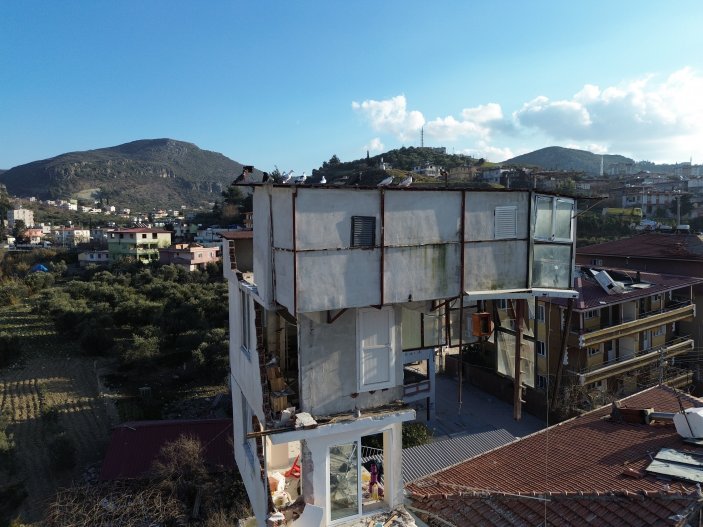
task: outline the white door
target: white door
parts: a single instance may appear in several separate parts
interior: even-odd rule
[[[358,328],[357,337],[358,341],[359,391],[366,391],[391,387],[394,383],[394,362],[393,343],[394,313],[392,308],[386,307],[379,309],[359,309],[358,314]]]

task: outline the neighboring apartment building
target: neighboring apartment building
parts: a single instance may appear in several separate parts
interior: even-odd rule
[[[27,239],[28,239],[30,244],[41,244],[44,236],[43,229],[41,228],[27,228],[24,234]]]
[[[573,298],[574,200],[526,191],[472,191],[461,189],[312,188],[254,184],[254,273],[245,275],[239,267],[233,240],[224,240],[223,265],[229,289],[231,383],[234,414],[234,454],[256,518],[255,524],[322,526],[367,523],[369,515],[403,506],[401,424],[416,417],[408,403],[427,394],[408,393],[404,384],[404,365],[417,362],[427,363],[427,389],[432,390],[436,344],[441,341],[440,321],[449,302],[460,298],[468,302],[505,297],[522,300],[551,294]],[[383,445],[375,450],[364,444],[372,436]],[[287,506],[301,494],[301,506]]]
[[[73,227],[60,227],[52,231],[55,245],[63,247],[76,247],[77,245],[90,242],[90,229],[86,229]]]
[[[111,263],[123,258],[131,258],[146,263],[159,259],[159,249],[167,247],[171,245],[171,232],[166,230],[147,228],[128,228],[126,229],[116,229],[108,233],[108,249]]]
[[[535,388],[546,393],[557,384],[562,390],[552,399],[560,404],[573,405],[589,408],[601,404],[614,396],[624,396],[661,382],[680,387],[690,385],[693,379],[692,371],[681,358],[696,347],[693,338],[682,329],[681,322],[694,320],[695,308],[693,301],[693,286],[703,284],[703,279],[669,275],[585,267],[580,270],[575,287],[579,294],[573,305],[565,349],[562,348],[562,328],[568,316],[568,304],[562,299],[538,299],[535,321]]]
[[[647,232],[627,238],[578,248],[576,258],[578,264],[596,267],[612,267],[626,270],[657,273],[665,273],[693,277],[703,277],[703,236],[691,234],[668,234],[653,232]],[[691,322],[682,322],[682,330],[691,335],[698,346],[703,345],[703,285],[695,285],[694,290],[694,298],[696,306],[696,318]],[[703,370],[697,376],[697,380],[703,380]]]
[[[29,209],[20,208],[18,209],[7,210],[7,215],[8,225],[10,229],[13,229],[16,221],[22,221],[26,227],[32,227],[34,224],[34,215],[33,210]]]
[[[78,254],[78,261],[80,267],[85,267],[92,264],[95,265],[107,265],[110,263],[109,254],[108,250],[93,250],[89,251],[85,251]]]
[[[199,244],[180,243],[164,248],[159,249],[159,262],[166,265],[171,264],[180,266],[189,271],[193,271],[197,269],[204,269],[208,263],[216,263],[220,260],[219,251],[220,247],[205,247]]]

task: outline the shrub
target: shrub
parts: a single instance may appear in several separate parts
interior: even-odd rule
[[[21,354],[21,340],[17,335],[2,331],[0,334],[0,367],[7,367],[15,361],[18,360]]]
[[[429,443],[432,436],[431,430],[427,426],[422,423],[416,422],[410,423],[403,423],[402,430],[402,445],[404,449]]]

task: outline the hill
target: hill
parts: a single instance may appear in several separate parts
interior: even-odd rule
[[[599,175],[602,157],[605,174],[608,168],[612,164],[624,163],[633,164],[633,160],[624,156],[607,154],[603,156],[582,150],[554,146],[541,149],[506,160],[501,164],[505,165],[536,166],[546,170],[562,170],[582,172],[592,175]]]
[[[242,170],[242,165],[219,153],[203,150],[191,143],[167,139],[137,140],[113,147],[64,154],[48,159],[29,163],[12,168],[0,174],[0,183],[4,184],[10,193],[19,196],[35,196],[41,199],[95,198],[112,205],[146,211],[155,207],[168,208],[185,206],[198,207],[217,200],[222,192]]]
[[[472,166],[485,164],[485,160],[481,159],[477,160],[469,156],[461,154],[447,154],[445,148],[417,147],[403,147],[374,156],[342,163],[335,155],[328,161],[324,162],[320,168],[313,170],[311,182],[318,182],[324,176],[329,183],[342,182],[347,184],[374,185],[390,174],[399,179],[403,177],[415,167],[429,164],[449,169],[460,166]],[[382,162],[393,168],[385,170],[380,168]],[[416,184],[423,182],[423,178],[415,176]],[[427,183],[436,183],[435,179],[427,178]]]

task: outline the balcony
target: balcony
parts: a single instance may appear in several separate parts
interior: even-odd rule
[[[594,347],[604,342],[622,337],[636,334],[642,331],[666,324],[687,319],[692,319],[695,315],[695,307],[690,300],[669,303],[664,309],[639,314],[639,318],[614,325],[593,330],[582,330],[578,335],[578,344],[579,348]]]
[[[654,347],[639,351],[632,357],[618,360],[616,359],[592,366],[584,368],[578,372],[578,382],[582,385],[600,381],[611,377],[618,376],[641,367],[649,365],[661,360],[665,360],[690,351],[694,350],[694,341],[688,336],[681,336],[668,341],[662,346]]]

